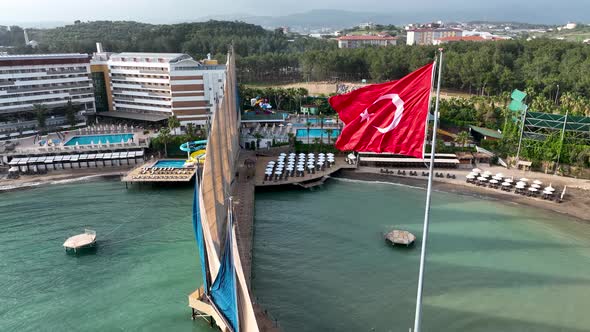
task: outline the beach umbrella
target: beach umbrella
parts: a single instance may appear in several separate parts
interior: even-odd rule
[[[475,168],[471,171],[474,173],[481,173],[482,171],[482,170],[478,168]]]
[[[492,177],[494,180],[499,180],[499,181],[503,179],[503,178],[497,175],[496,175]]]
[[[540,188],[540,185],[539,185],[535,183],[531,185],[531,187],[536,188]]]
[[[533,183],[539,185],[543,184],[542,183],[542,182],[538,180],[534,180]]]
[[[526,178],[521,178],[520,181],[523,182],[527,182],[530,180]]]
[[[267,163],[269,164],[275,164],[275,161],[272,161],[272,160]]]
[[[487,178],[483,177],[478,177],[477,179],[481,181],[487,181]]]
[[[513,181],[513,179],[505,179],[505,182],[510,183],[514,182]]]
[[[530,187],[528,190],[532,192],[534,192],[538,191],[538,189],[533,187]]]
[[[503,186],[511,186],[511,183],[507,182],[503,182],[502,185]]]
[[[492,180],[488,181],[493,184],[497,184],[499,182],[497,180],[493,179]]]
[[[474,179],[475,177],[475,175],[474,175],[470,173],[471,174],[469,174],[465,177],[468,179]]]
[[[504,174],[502,173],[497,173],[496,176],[502,178],[504,177]]]
[[[552,187],[551,183],[549,186],[545,188],[546,191],[550,191],[552,192],[556,190]]]

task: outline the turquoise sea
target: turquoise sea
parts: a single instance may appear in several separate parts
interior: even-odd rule
[[[425,191],[399,185],[337,181],[331,180],[322,189],[311,191],[266,192],[257,194],[253,274],[253,288],[259,302],[269,310],[285,331],[408,331],[413,324],[420,248],[418,241],[412,249],[393,248],[385,244],[382,234],[394,228],[406,229],[421,237]],[[590,316],[586,313],[590,305],[590,225],[549,213],[519,206],[444,193],[434,193],[424,292],[423,331],[522,331],[573,332],[590,331]]]
[[[128,190],[119,181],[93,181],[42,187],[0,194],[0,331],[212,331],[204,321],[191,321],[186,296],[200,285],[201,277],[190,217],[192,197],[192,188],[134,187]],[[408,331],[413,321],[419,246],[409,249],[387,247],[381,234],[397,226],[420,234],[425,191],[402,186],[331,180],[318,191],[257,192],[253,276],[252,283],[257,300],[264,305],[285,331]],[[541,211],[463,196],[436,192],[433,199],[432,221],[424,300],[424,331],[589,331],[590,324],[590,225]],[[69,236],[82,232],[85,227],[96,229],[100,243],[96,253],[76,257],[65,254],[61,244]]]

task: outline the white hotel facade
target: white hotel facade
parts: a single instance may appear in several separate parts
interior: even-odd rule
[[[167,54],[157,53],[122,53],[114,54],[96,53],[93,59],[93,67],[98,67],[105,64],[108,68],[108,78],[109,82],[106,86],[109,102],[109,111],[124,113],[138,113],[158,115],[168,117],[175,115],[183,126],[189,123],[197,125],[206,125],[216,102],[223,94],[225,66],[203,64],[182,53]]]
[[[13,131],[27,128],[27,123],[31,123],[29,129],[35,127],[34,110],[34,104],[41,104],[46,107],[48,116],[47,125],[58,125],[62,123],[51,120],[63,119],[63,108],[70,100],[77,111],[94,112],[94,95],[90,67],[90,57],[85,54],[51,54],[49,55],[10,55],[0,56],[0,131]]]

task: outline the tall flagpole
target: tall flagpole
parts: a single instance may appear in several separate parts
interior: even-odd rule
[[[438,118],[441,78],[443,58],[443,50],[441,47],[438,65],[438,77],[436,97],[434,117],[434,121],[432,139],[428,181],[423,230],[419,273],[415,315],[414,328],[413,332],[420,332],[420,328],[422,311],[422,298],[423,284],[425,265],[426,250],[429,222],[429,214],[430,210],[433,176],[435,155],[436,139],[438,124]]]

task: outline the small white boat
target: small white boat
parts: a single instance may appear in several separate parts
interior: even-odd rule
[[[72,249],[75,253],[79,250],[87,248],[94,247],[96,243],[96,233],[94,230],[86,229],[84,233],[73,236],[67,239],[63,244],[66,250],[67,251]]]

